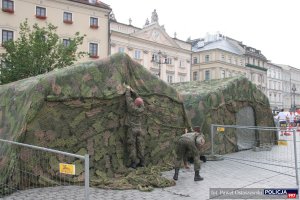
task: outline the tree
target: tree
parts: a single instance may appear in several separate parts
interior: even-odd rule
[[[62,68],[71,65],[79,58],[87,54],[86,52],[77,52],[78,46],[81,45],[85,36],[81,36],[77,31],[74,36],[65,41],[61,40],[56,32],[57,27],[49,23],[46,27],[40,27],[36,24],[33,25],[31,29],[26,18],[26,21],[20,24],[20,36],[16,41],[10,40],[6,41],[3,45],[6,51],[5,53],[1,55],[0,76],[0,84],[3,84],[34,76],[45,73],[57,68]]]

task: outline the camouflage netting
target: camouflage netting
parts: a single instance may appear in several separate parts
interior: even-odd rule
[[[246,77],[232,77],[230,78],[198,82],[178,83],[173,85],[181,94],[183,96],[185,108],[188,116],[191,120],[192,126],[199,126],[204,133],[206,138],[206,144],[204,148],[207,154],[210,152],[211,146],[210,140],[211,124],[236,125],[237,120],[236,115],[239,110],[246,107],[251,107],[254,112],[255,126],[264,126],[273,127],[274,125],[273,117],[270,108],[268,98],[253,84]],[[215,139],[215,153],[223,154],[237,151],[237,139],[234,129],[227,129],[226,135],[222,134],[217,135]],[[261,141],[258,146],[269,143],[275,139],[275,135],[266,132],[258,131],[257,134],[257,141]]]
[[[184,127],[190,126],[185,113],[183,104],[176,90],[150,73],[142,66],[133,61],[126,54],[118,54],[102,61],[82,63],[35,77],[0,86],[0,138],[84,155],[87,152],[90,156],[90,175],[91,185],[107,188],[136,188],[147,190],[152,187],[163,187],[173,185],[176,183],[160,176],[160,170],[170,168],[174,155],[172,144],[175,138],[183,133]],[[128,162],[126,150],[126,126],[124,126],[125,108],[124,82],[129,85],[143,97],[145,104],[145,118],[143,122],[145,133],[145,163],[147,167],[134,170],[127,168]],[[37,180],[29,180],[42,184],[47,180],[55,181],[58,169],[58,165],[61,161],[60,156],[45,157],[44,161],[50,165],[43,167],[35,162],[34,159],[25,159],[33,156],[22,156],[27,150],[19,152],[7,144],[1,142],[0,155],[5,155],[0,158],[0,188],[2,183],[11,184],[20,184],[20,175],[16,169],[24,162],[29,166],[26,170],[37,176]],[[69,182],[83,181],[83,163],[76,162],[76,176],[68,177]]]

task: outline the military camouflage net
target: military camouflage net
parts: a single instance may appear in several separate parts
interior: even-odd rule
[[[210,125],[213,124],[236,125],[236,113],[242,108],[249,106],[253,108],[255,116],[255,126],[266,126],[273,127],[274,125],[273,117],[270,108],[268,98],[253,84],[244,77],[232,77],[230,78],[199,82],[177,83],[172,85],[180,92],[184,99],[184,103],[187,114],[190,119],[193,126],[200,126],[206,137],[206,143],[203,151],[209,152],[211,147],[210,140]],[[214,138],[217,145],[215,149],[215,153],[223,154],[236,151],[237,148],[235,130],[231,129],[232,133],[227,133],[225,139],[219,134],[220,138]],[[258,136],[261,146],[270,141],[274,141],[274,135],[263,132],[259,132]]]
[[[91,185],[107,188],[136,188],[147,191],[154,187],[164,187],[176,184],[160,176],[160,169],[170,169],[174,160],[173,143],[174,139],[183,133],[184,128],[190,126],[185,113],[183,103],[175,89],[148,72],[145,68],[133,61],[126,54],[118,54],[106,60],[79,64],[31,78],[0,86],[0,138],[45,147],[83,155],[87,152],[90,156],[90,175]],[[143,127],[146,133],[145,138],[145,163],[147,167],[132,171],[127,167],[128,163],[126,144],[126,126],[124,126],[125,110],[125,91],[124,82],[129,85],[145,100],[145,118],[143,122]],[[29,162],[18,158],[19,153],[8,145],[4,145],[0,148],[1,154],[5,153],[0,162],[0,183],[18,184],[21,178],[16,169],[20,162]],[[48,168],[39,167],[39,163],[30,163],[35,169],[26,169],[39,177],[36,181],[42,184],[41,179],[50,181],[57,170],[60,159],[58,155],[44,159],[50,161]],[[82,181],[84,163],[78,163],[76,167],[76,175],[68,181],[74,182]]]

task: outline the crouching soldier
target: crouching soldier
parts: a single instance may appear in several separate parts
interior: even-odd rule
[[[200,155],[199,151],[200,151],[202,145],[204,145],[205,141],[204,137],[202,133],[194,132],[190,132],[183,134],[176,142],[175,146],[176,156],[177,156],[175,162],[175,173],[173,177],[174,180],[178,180],[179,169],[181,164],[182,160],[186,160],[186,158],[190,153],[193,157],[194,161],[194,170],[195,172],[194,181],[202,181],[203,179],[200,175],[199,173],[200,169]]]

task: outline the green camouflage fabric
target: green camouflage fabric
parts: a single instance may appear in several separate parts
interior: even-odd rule
[[[193,132],[189,132],[184,134],[175,142],[176,148],[175,146],[176,155],[175,168],[180,168],[182,160],[186,161],[188,157],[192,157],[194,160],[194,169],[195,171],[200,170],[200,156],[199,151],[196,146],[196,138],[199,134],[200,133]]]
[[[193,126],[200,126],[202,132],[204,133],[206,142],[203,148],[206,153],[210,153],[211,145],[211,124],[236,125],[236,113],[242,108],[249,106],[253,108],[255,115],[255,122],[256,126],[264,126],[273,127],[275,126],[268,99],[259,89],[246,78],[242,76],[240,76],[222,79],[218,79],[200,82],[198,81],[172,84],[183,97],[185,107],[187,114],[190,119]],[[215,153],[222,154],[233,152],[237,150],[237,141],[235,133],[233,129],[227,129],[226,135],[222,134],[218,134],[215,139],[216,147],[214,148]],[[275,141],[275,134],[271,134],[264,132],[258,131],[258,137],[259,145],[270,144],[270,141]]]
[[[128,128],[127,135],[127,144],[130,164],[134,163],[136,164],[141,163],[139,164],[144,164],[144,149],[145,143],[144,139],[145,135],[142,126],[141,122],[143,118],[143,114],[145,109],[143,104],[140,106],[136,106],[132,97],[130,90],[127,90],[126,93],[127,116],[127,124]]]
[[[91,185],[106,188],[136,188],[163,187],[176,184],[160,176],[159,169],[171,168],[174,161],[173,140],[180,135],[186,127],[190,127],[190,123],[187,118],[181,97],[175,89],[159,79],[139,64],[135,62],[126,54],[117,54],[106,59],[92,62],[81,63],[41,75],[0,86],[0,138],[64,151],[83,155],[87,152],[90,156],[90,177]],[[144,113],[145,117],[142,122],[145,133],[145,163],[148,168],[141,169],[131,172],[125,165],[128,160],[126,141],[126,128],[125,121],[126,111],[125,90],[124,83],[130,86],[144,99],[145,109]],[[15,185],[20,184],[20,174],[17,170],[17,166],[25,163],[29,165],[27,170],[38,178],[31,180],[31,185],[43,184],[47,180],[56,181],[51,179],[58,173],[58,164],[62,159],[58,156],[44,157],[45,163],[50,163],[45,167],[41,167],[38,162],[30,159],[30,154],[26,150],[20,152],[8,144],[0,143],[0,187],[5,183]],[[67,181],[71,182],[83,181],[83,162],[76,162],[76,175]],[[18,158],[20,154],[25,156]],[[44,176],[45,180],[41,181]]]

